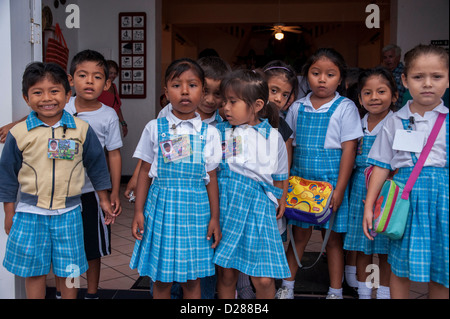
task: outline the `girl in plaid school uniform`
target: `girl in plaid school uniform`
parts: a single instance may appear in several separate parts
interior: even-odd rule
[[[313,180],[320,180],[330,182],[334,187],[334,192],[330,204],[336,216],[334,222],[326,248],[330,279],[330,284],[327,299],[342,299],[342,279],[344,270],[343,235],[347,230],[348,216],[348,182],[352,173],[356,152],[357,140],[363,136],[358,110],[353,102],[339,94],[345,83],[345,74],[346,68],[345,61],[339,53],[332,49],[319,49],[305,64],[303,72],[312,91],[305,97],[295,102],[289,109],[286,120],[293,131],[292,137],[293,155],[288,157],[292,159],[291,175]],[[292,299],[295,278],[298,268],[292,245],[287,250],[287,258],[290,266],[291,274],[290,278],[285,278],[277,294],[277,298],[284,299]],[[287,223],[294,225],[293,233],[298,255],[300,260],[311,235],[313,224],[290,220]],[[329,227],[329,222],[321,226],[323,231]]]
[[[404,86],[409,89],[412,99],[401,109],[388,119],[376,139],[368,156],[368,163],[375,165],[371,177],[365,203],[363,222],[364,233],[370,240],[374,239],[370,233],[372,228],[374,203],[382,186],[390,171],[398,169],[393,179],[398,182],[406,183],[421,153],[408,151],[408,141],[395,135],[401,130],[412,130],[412,144],[424,145],[440,113],[446,114],[445,122],[441,129],[409,197],[411,206],[403,238],[396,240],[391,240],[388,255],[388,261],[391,266],[390,289],[392,299],[409,299],[410,281],[429,282],[429,298],[449,298],[449,145],[449,125],[448,108],[444,106],[441,98],[449,86],[449,62],[448,53],[442,48],[431,46],[419,45],[405,54],[405,68],[402,77]],[[394,140],[399,147],[393,149]]]
[[[372,288],[366,285],[366,278],[371,274],[365,270],[368,265],[373,263],[373,254],[377,254],[379,259],[380,277],[380,284],[377,290],[377,299],[390,299],[389,284],[390,268],[387,262],[387,254],[390,240],[385,236],[377,236],[375,240],[371,241],[364,236],[362,224],[364,209],[364,201],[367,191],[364,170],[370,166],[367,162],[367,157],[376,137],[386,121],[393,113],[398,93],[395,80],[389,70],[381,67],[364,71],[360,74],[357,89],[359,100],[366,113],[361,120],[364,133],[364,137],[359,140],[354,170],[351,182],[349,204],[349,219],[348,230],[345,237],[344,246],[345,250],[357,252],[356,267],[357,284],[359,299],[372,299]]]
[[[132,234],[137,240],[130,263],[131,268],[137,268],[141,276],[148,276],[155,282],[153,288],[153,299],[163,298],[170,299],[170,291],[173,282],[179,282],[183,289],[183,296],[187,299],[201,297],[200,278],[211,276],[215,273],[215,267],[212,261],[214,249],[220,240],[218,187],[215,169],[218,165],[222,155],[218,130],[202,121],[199,114],[195,112],[203,94],[204,80],[203,69],[194,61],[187,58],[173,61],[166,71],[166,95],[172,104],[172,111],[165,117],[150,121],[146,126],[133,156],[142,160],[136,188],[135,214],[132,226]],[[163,148],[167,143],[172,147],[169,153]]]
[[[219,266],[217,288],[219,298],[234,299],[239,272],[249,275],[255,287],[257,298],[273,298],[275,294],[275,278],[285,277],[290,275],[280,234],[277,225],[277,220],[284,214],[285,200],[287,189],[283,189],[283,182],[288,179],[287,151],[281,134],[276,130],[278,119],[278,111],[269,101],[269,92],[267,83],[262,75],[254,71],[238,70],[229,74],[222,80],[221,91],[226,102],[223,107],[227,122],[219,123],[217,127],[221,135],[223,148],[223,155],[218,174],[220,195],[220,221],[223,237],[215,252],[214,263]]]

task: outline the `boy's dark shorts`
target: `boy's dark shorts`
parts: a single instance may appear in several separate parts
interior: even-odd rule
[[[105,225],[104,214],[99,204],[99,201],[96,192],[91,192],[82,194],[81,198],[82,204],[82,214],[84,234],[84,240],[86,256],[88,261],[100,258],[111,254],[111,232],[110,225]]]

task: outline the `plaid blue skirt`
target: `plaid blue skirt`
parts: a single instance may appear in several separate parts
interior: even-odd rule
[[[391,265],[392,272],[399,277],[408,277],[411,281],[422,282],[436,282],[449,289],[449,168],[424,167],[410,194],[411,210],[407,220],[405,232],[401,240],[390,240],[390,248],[388,256],[388,261]],[[406,182],[413,168],[401,168],[394,177],[394,181]]]
[[[351,181],[351,189],[349,203],[349,220],[347,232],[345,235],[344,246],[345,250],[362,252],[367,255],[376,254],[387,254],[389,246],[389,238],[382,235],[377,235],[373,241],[369,240],[364,234],[362,224],[363,224],[364,206],[363,200],[366,198],[367,191],[365,183],[364,169],[362,167],[358,167],[354,172]]]
[[[337,183],[339,172],[342,153],[342,149],[325,149],[324,146],[329,123],[331,117],[344,99],[344,97],[339,97],[333,104],[326,113],[304,112],[304,105],[300,106],[296,126],[297,130],[296,137],[296,146],[293,153],[292,166],[290,176],[298,176],[306,179],[330,182],[335,188]],[[336,214],[332,230],[338,233],[343,233],[347,232],[348,216],[348,187],[346,187],[342,202]],[[317,229],[329,229],[329,221],[322,225],[316,225],[290,219],[288,223],[299,227],[306,228],[313,226]]]
[[[284,278],[291,277],[281,237],[277,227],[275,205],[266,194],[262,186],[257,182],[249,178],[226,169],[219,171],[218,178],[219,184],[222,239],[215,251],[213,262],[224,268],[232,268],[248,275],[256,277]]]
[[[79,206],[73,210],[60,215],[50,216],[28,213],[16,212],[13,218],[13,224],[7,241],[5,257],[2,265],[10,272],[21,277],[30,277],[47,275],[52,267],[54,275],[64,278],[69,277],[78,277],[88,269],[88,265],[84,248],[83,227],[81,213],[81,207]]]
[[[153,281],[170,282],[183,282],[213,275],[216,271],[212,261],[213,255],[212,240],[207,241],[207,231],[210,218],[210,206],[204,180],[170,179],[156,178],[149,190],[144,213],[145,218],[144,233],[142,240],[136,242],[130,264],[131,269],[137,268],[141,276],[149,276]]]

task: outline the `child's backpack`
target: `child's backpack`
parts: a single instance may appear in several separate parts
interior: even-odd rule
[[[285,214],[286,218],[319,225],[326,223],[330,218],[333,210],[328,208],[333,192],[333,186],[327,182],[307,180],[296,176],[291,176],[289,179],[289,186],[286,201],[286,205]]]
[[[287,226],[288,231],[296,260],[300,268],[305,269],[312,268],[318,261],[324,252],[331,231],[333,226],[335,214],[333,214],[333,210],[329,207],[330,201],[332,197],[334,188],[329,182],[308,180],[292,175],[289,179],[288,193],[286,199],[285,218],[320,225],[324,224],[330,219],[329,227],[326,231],[323,241],[321,251],[317,259],[311,266],[305,267],[300,262],[293,237],[292,229],[292,225]]]

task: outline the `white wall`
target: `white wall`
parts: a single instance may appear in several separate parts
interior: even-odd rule
[[[53,0],[43,0],[43,4],[49,6],[53,13],[54,23],[59,23],[69,48],[69,60],[80,50],[90,49],[98,51],[104,55],[106,59],[111,59],[119,62],[118,37],[118,21],[120,12],[147,12],[147,99],[122,99],[122,112],[128,125],[128,135],[123,139],[124,145],[121,150],[122,156],[122,175],[131,177],[137,161],[131,158],[146,123],[155,117],[156,112],[160,110],[159,103],[159,97],[161,93],[161,0],[93,0],[72,0],[67,2],[66,6],[70,3],[78,4],[80,11],[80,29],[68,29],[65,25],[65,20],[68,15],[65,11],[65,5],[55,9],[53,5]],[[118,78],[115,83],[118,85]]]
[[[418,44],[430,44],[430,40],[449,40],[449,0],[392,0],[391,19],[391,42],[396,44],[402,48],[402,55]]]
[[[0,95],[2,99],[0,106],[0,126],[4,125],[21,118],[28,114],[30,110],[22,98],[21,85],[22,74],[26,66],[33,61],[40,61],[42,57],[41,45],[39,31],[35,35],[36,44],[31,43],[31,29],[30,18],[33,17],[35,24],[41,24],[41,0],[0,0],[0,42],[2,45],[0,52],[0,61],[2,61],[2,72],[0,72]],[[7,271],[2,265],[5,252],[7,238],[4,228],[4,213],[3,204],[0,204],[0,299],[25,298],[24,282],[23,278],[16,277]],[[0,144],[0,153],[3,149],[3,144]]]
[[[11,50],[4,49],[0,51],[0,60],[3,64],[2,71],[0,74],[0,96],[2,96],[2,103],[4,106],[1,110],[2,115],[0,118],[0,127],[12,121],[12,86],[11,79],[12,75],[11,58]],[[10,10],[10,5],[9,0],[0,0],[0,43],[11,43]],[[14,290],[8,288],[14,286],[14,276],[8,272],[4,267],[0,267],[0,287],[7,287],[7,289],[0,289],[0,299],[9,299],[14,298]],[[3,204],[0,204],[0,261],[3,261],[5,250],[5,245],[7,238],[6,234],[4,231],[4,216]],[[0,153],[3,149],[3,144],[0,144]]]
[[[118,47],[118,17],[120,12],[147,12],[147,99],[122,99],[122,112],[128,124],[129,133],[124,139],[124,146],[121,151],[123,162],[122,175],[132,175],[137,161],[131,158],[144,127],[148,122],[155,117],[155,109],[159,109],[159,97],[161,90],[160,82],[161,62],[160,46],[161,42],[161,0],[110,0],[106,1],[78,0],[81,16],[81,25],[78,31],[78,50],[92,49],[112,56],[106,57],[117,61],[119,56]]]

